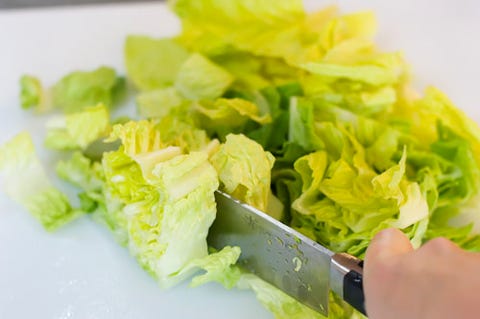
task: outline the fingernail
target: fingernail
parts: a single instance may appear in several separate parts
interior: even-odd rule
[[[398,230],[393,228],[388,228],[380,231],[375,235],[375,241],[382,243],[390,242],[391,240],[395,235]]]

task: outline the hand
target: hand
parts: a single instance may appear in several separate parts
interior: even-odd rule
[[[378,233],[372,241],[366,253],[364,268],[364,284],[366,300],[366,308],[369,319],[454,319],[480,318],[480,254],[465,252],[447,239],[439,238],[431,240],[417,250],[413,249],[407,237],[397,229],[387,229]]]

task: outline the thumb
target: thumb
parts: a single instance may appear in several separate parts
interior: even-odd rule
[[[387,318],[391,316],[385,316],[385,294],[391,287],[391,279],[386,270],[391,269],[391,266],[397,263],[401,256],[413,250],[411,243],[403,233],[396,229],[390,228],[381,231],[375,235],[366,251],[364,267],[364,286],[366,309],[370,318]]]
[[[368,268],[368,264],[373,264],[379,261],[386,260],[396,256],[405,254],[413,250],[413,248],[407,236],[397,229],[392,228],[388,228],[377,233],[371,242],[366,252],[365,261],[365,268]]]

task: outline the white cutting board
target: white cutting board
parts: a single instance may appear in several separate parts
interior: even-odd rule
[[[0,318],[70,319],[181,318],[216,319],[273,318],[270,314],[259,305],[252,293],[235,290],[227,291],[215,284],[193,289],[184,284],[168,291],[161,291],[147,274],[143,272],[126,250],[118,246],[107,231],[87,218],[83,218],[53,234],[49,234],[23,209],[0,193]],[[123,40],[127,34],[137,33],[158,36],[172,35],[179,30],[179,23],[163,4],[131,4],[0,12],[0,144],[24,129],[29,129],[39,146],[44,135],[43,120],[20,110],[18,100],[18,78],[25,72],[40,76],[48,86],[72,69],[92,69],[102,64],[113,66],[123,73],[122,52]],[[383,47],[391,49],[403,49],[413,66],[418,86],[433,83],[440,87],[463,109],[476,120],[480,120],[480,45],[478,39],[480,28],[480,3],[475,0],[451,1],[446,0],[370,1],[336,1],[346,11],[372,8],[377,12],[380,24],[379,40]],[[41,156],[47,165],[52,163],[53,157],[42,151]],[[324,5],[328,1],[308,1],[309,7]]]

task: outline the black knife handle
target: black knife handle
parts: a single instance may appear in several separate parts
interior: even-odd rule
[[[335,292],[348,303],[363,314],[366,315],[365,304],[365,300],[363,288],[363,261],[345,253],[337,253],[332,256],[331,271],[331,289]]]

